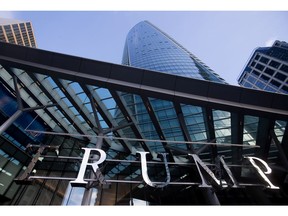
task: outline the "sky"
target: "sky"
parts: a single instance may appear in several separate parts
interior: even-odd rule
[[[60,8],[59,10],[52,7],[52,9],[46,10],[41,9],[26,10],[0,10],[0,17],[5,18],[11,18],[26,21],[31,21],[34,31],[38,48],[51,51],[92,59],[113,63],[121,64],[123,49],[126,36],[129,30],[140,21],[147,20],[152,23],[172,37],[178,42],[201,60],[229,83],[233,85],[237,85],[237,79],[255,48],[267,46],[271,46],[276,39],[288,42],[288,11],[284,11],[276,10],[272,11],[266,10],[194,10],[163,10],[159,9],[143,10],[98,10],[92,7],[93,10],[70,10]]]

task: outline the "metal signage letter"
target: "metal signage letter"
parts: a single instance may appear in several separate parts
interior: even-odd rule
[[[220,180],[217,179],[214,174],[202,161],[198,156],[199,155],[193,154],[187,154],[191,156],[192,156],[194,160],[200,176],[202,180],[202,184],[198,186],[201,187],[213,187],[210,185],[208,185],[200,169],[199,165],[204,169],[217,184],[219,186],[221,185]]]
[[[103,150],[95,148],[82,148],[85,152],[83,157],[80,169],[78,173],[77,179],[74,179],[76,180],[70,182],[72,186],[73,185],[81,185],[89,183],[83,179],[85,174],[86,168],[88,166],[92,166],[94,172],[96,173],[97,169],[99,168],[98,165],[99,164],[101,164],[106,158],[106,154]],[[100,153],[100,156],[98,161],[91,163],[88,162],[90,156],[90,152],[92,151],[96,151]]]
[[[166,156],[169,153],[158,153],[158,156],[161,155],[163,156],[163,159],[167,176],[166,181],[165,183],[158,183],[153,182],[149,179],[148,172],[146,157],[146,154],[150,152],[140,152],[138,151],[136,152],[140,154],[141,161],[141,165],[142,175],[143,179],[149,186],[158,188],[162,188],[168,185],[170,181],[170,172],[169,170],[167,161]]]
[[[268,187],[272,189],[279,189],[279,187],[273,185],[267,177],[266,174],[268,174],[272,173],[272,170],[265,161],[259,158],[250,156],[245,157],[243,158],[247,158],[250,162],[256,169],[257,171],[260,175],[269,185]],[[267,171],[263,171],[255,162],[255,160],[256,160],[262,163],[264,166],[266,170]]]
[[[219,158],[220,162],[223,166],[225,170],[228,175],[230,180],[231,180],[233,184],[232,188],[238,188],[239,186],[238,182],[236,180],[231,171],[228,167],[223,158],[224,158],[224,156],[220,156]]]

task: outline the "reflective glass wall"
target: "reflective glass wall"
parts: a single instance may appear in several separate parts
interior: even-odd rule
[[[207,80],[216,82],[225,83],[223,79],[195,56],[187,50],[167,34],[162,31],[148,21],[143,21],[134,26],[129,32],[126,39],[123,56],[122,63],[130,66],[168,73],[181,76],[191,77],[196,79]]]

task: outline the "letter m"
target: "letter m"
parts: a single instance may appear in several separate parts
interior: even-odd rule
[[[203,170],[207,175],[205,176],[208,176],[217,186],[221,187],[222,185],[221,178],[220,180],[216,178],[215,174],[210,170],[204,162],[200,159],[198,155],[194,154],[187,154],[191,156],[192,156],[194,160],[198,171],[202,181],[201,185],[198,186],[201,187],[212,187],[212,186],[208,184],[202,172]],[[238,186],[238,184],[227,165],[225,163],[221,156],[220,158],[220,162],[223,166],[229,177],[233,183],[233,186],[231,187],[237,188]],[[226,187],[226,184],[225,185]]]

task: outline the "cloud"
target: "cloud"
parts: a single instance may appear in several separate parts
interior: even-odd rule
[[[265,41],[265,46],[268,47],[272,46],[276,39],[277,41],[277,38],[275,37],[273,37]]]
[[[16,18],[15,13],[16,12],[8,11],[0,11],[0,18],[4,18],[15,19]]]

